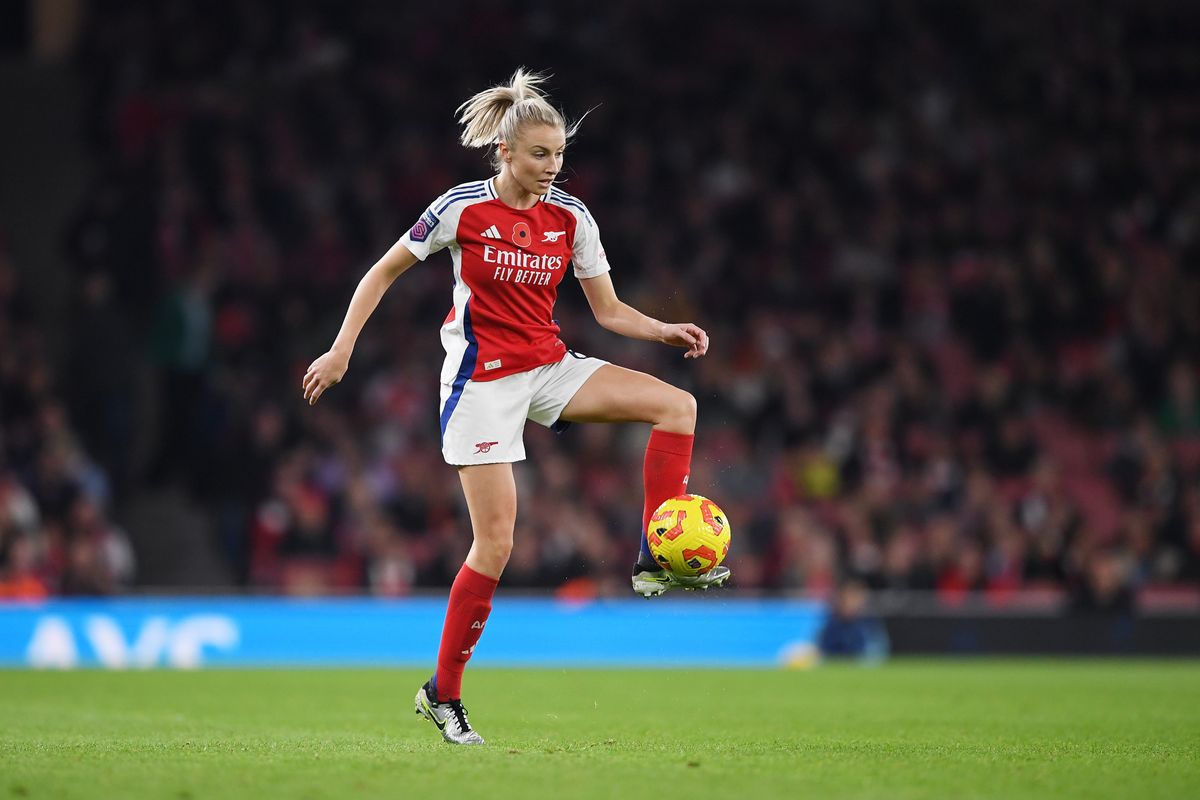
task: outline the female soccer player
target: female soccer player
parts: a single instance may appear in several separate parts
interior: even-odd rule
[[[703,357],[709,345],[706,332],[692,323],[666,323],[647,317],[617,298],[595,221],[581,201],[553,186],[562,167],[566,141],[576,131],[537,89],[544,78],[518,69],[509,83],[477,94],[458,108],[465,147],[494,148],[492,178],[456,186],[433,202],[412,227],[361,279],[333,347],[310,365],[303,381],[304,396],[311,405],[344,376],[358,335],[386,289],[414,263],[445,247],[451,251],[454,278],[453,305],[439,332],[447,355],[440,374],[442,451],[447,463],[457,467],[472,524],[474,542],[451,588],[435,674],[416,694],[416,710],[437,725],[446,741],[463,744],[484,743],[470,725],[460,699],[463,672],[490,614],[492,597],[513,546],[517,496],[511,463],[524,459],[523,430],[527,419],[558,430],[570,422],[645,422],[653,424],[644,460],[644,505],[642,547],[633,571],[633,589],[648,597],[673,588],[706,588],[725,584],[730,570],[721,566],[698,578],[680,578],[658,567],[650,556],[643,531],[660,502],[686,491],[696,414],[694,397],[651,376],[567,351],[552,316],[556,290],[570,261],[598,324],[621,335],[685,348],[684,358]]]

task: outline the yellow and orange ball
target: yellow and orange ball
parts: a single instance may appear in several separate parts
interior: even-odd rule
[[[660,505],[651,518],[646,534],[651,554],[661,566],[679,576],[688,577],[704,574],[721,563],[729,551],[731,540],[731,527],[725,514],[713,501],[699,495],[686,494],[669,499]]]

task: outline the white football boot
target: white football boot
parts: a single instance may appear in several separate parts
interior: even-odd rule
[[[633,591],[647,598],[660,595],[672,589],[697,590],[706,590],[725,586],[731,575],[730,568],[719,566],[701,575],[688,577],[677,576],[669,570],[648,570],[636,568],[632,578]]]
[[[415,698],[415,714],[425,717],[437,726],[445,741],[453,744],[468,745],[482,745],[486,742],[471,726],[467,717],[467,712],[459,699],[439,703],[430,682],[426,682],[418,691]]]

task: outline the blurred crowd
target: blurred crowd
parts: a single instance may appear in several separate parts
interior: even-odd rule
[[[68,371],[52,366],[0,269],[0,427],[5,458],[0,487],[4,586],[40,574],[48,591],[111,591],[130,579],[132,559],[111,510],[149,486],[181,485],[210,513],[215,537],[239,585],[296,592],[363,590],[390,596],[449,584],[471,540],[456,477],[440,458],[437,419],[438,328],[451,301],[448,255],[417,266],[395,284],[361,337],[346,379],[312,409],[300,400],[303,370],[331,344],[358,278],[445,188],[488,175],[487,154],[462,150],[452,118],[457,103],[523,65],[554,71],[552,97],[573,118],[591,110],[567,154],[562,188],[586,201],[597,220],[621,298],[650,315],[705,326],[713,345],[702,360],[602,331],[568,277],[556,310],[568,346],[666,379],[695,393],[701,410],[690,487],[723,505],[734,525],[731,565],[738,587],[826,596],[846,578],[876,590],[934,591],[944,603],[1009,601],[1039,589],[1084,610],[1125,610],[1200,584],[1200,139],[1193,134],[1200,114],[1200,12],[1181,3],[750,4],[736,9],[621,0],[608,4],[281,4],[251,0],[200,4],[97,3],[76,61],[90,100],[85,124],[99,171],[64,239],[78,273]],[[503,582],[582,595],[625,593],[639,533],[644,426],[576,426],[559,437],[529,426],[514,555]],[[142,361],[153,366],[148,408],[130,398],[128,374]]]
[[[125,532],[110,519],[111,489],[106,470],[90,457],[82,443],[62,394],[65,387],[57,380],[29,298],[5,240],[0,231],[0,361],[0,599],[39,599],[49,594],[78,595],[109,594],[128,586],[133,576],[134,556]]]

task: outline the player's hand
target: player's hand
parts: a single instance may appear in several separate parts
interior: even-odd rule
[[[708,349],[709,341],[707,333],[698,326],[692,323],[664,323],[661,338],[664,343],[675,346],[686,348],[684,358],[697,358],[704,355]]]
[[[303,380],[304,399],[308,401],[309,405],[314,405],[325,390],[339,383],[348,369],[348,357],[329,351],[317,358],[308,368]]]

